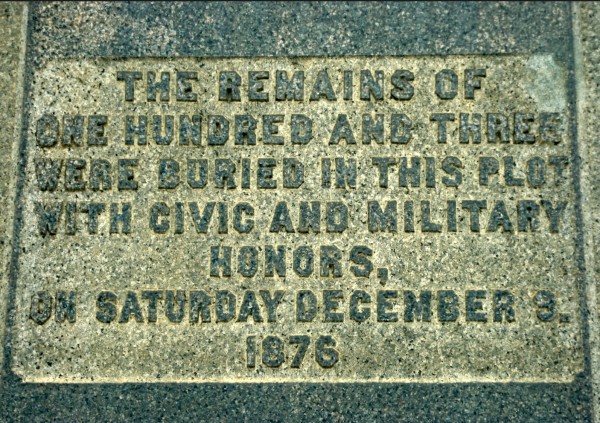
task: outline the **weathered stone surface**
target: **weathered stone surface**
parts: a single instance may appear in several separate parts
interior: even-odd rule
[[[596,176],[596,26],[598,6],[572,7],[566,4],[363,4],[68,4],[32,4],[28,12],[26,68],[5,80],[15,94],[1,98],[12,106],[1,113],[11,131],[18,131],[22,114],[23,136],[5,145],[7,197],[3,207],[16,210],[6,297],[7,310],[2,387],[4,420],[131,420],[592,421],[597,345],[595,292]],[[303,96],[278,101],[277,70],[305,72]],[[317,303],[315,316],[299,318],[299,300],[313,297]],[[173,139],[155,133],[173,115]],[[147,118],[147,139],[131,134],[141,118]],[[18,66],[18,35],[10,46],[12,66]],[[267,296],[283,295],[276,311],[269,312]],[[312,138],[299,128],[304,115],[312,121]],[[374,124],[371,138],[363,134],[382,115],[382,138]],[[190,129],[184,138],[179,129],[199,123],[199,137]],[[421,299],[421,322],[409,311]],[[190,182],[188,168],[207,166]],[[220,136],[224,119],[230,124],[228,140]],[[168,91],[147,87],[168,80]],[[55,188],[50,181],[54,166],[60,176]],[[10,212],[1,223],[13,228]],[[24,93],[24,108],[19,110],[19,90]],[[376,71],[382,74],[380,99]],[[480,129],[469,126],[481,116]]]
[[[588,228],[585,232],[586,260],[586,268],[595,270],[587,272],[587,296],[589,307],[589,313],[591,362],[594,385],[595,422],[600,420],[599,401],[600,359],[597,298],[597,284],[600,267],[598,262],[599,244],[598,235],[600,231],[598,213],[600,202],[600,193],[596,182],[600,174],[600,164],[597,159],[599,150],[597,135],[600,131],[599,112],[597,104],[600,93],[597,74],[600,70],[600,39],[597,33],[597,29],[600,24],[600,8],[598,4],[579,3],[574,10],[574,32],[576,36],[575,41],[577,90],[578,94],[578,119],[579,137],[581,141],[582,171],[582,189],[584,225]]]
[[[16,309],[33,311],[17,315],[12,369],[26,381],[168,380],[177,381],[374,381],[572,381],[583,365],[577,297],[575,196],[569,183],[571,172],[565,72],[550,56],[512,57],[507,59],[468,57],[457,58],[152,60],[51,62],[34,73],[26,171]],[[266,347],[290,336],[300,336],[310,347],[305,363],[292,344],[283,348],[284,355],[253,364],[246,354],[266,354]],[[280,72],[303,79],[286,99]],[[316,341],[326,338],[338,357],[322,361]],[[179,91],[175,80],[185,75],[190,92]],[[164,84],[160,92],[148,91],[159,74]],[[74,309],[66,320],[59,310],[68,305]],[[125,162],[133,182],[123,178]],[[443,81],[461,80],[460,88]]]
[[[8,273],[10,254],[10,241],[12,234],[12,219],[14,208],[14,185],[11,190],[11,184],[15,182],[14,166],[17,155],[18,142],[14,142],[20,137],[23,73],[23,65],[27,8],[25,4],[3,3],[0,7],[0,70],[0,93],[0,151],[0,196],[3,200],[0,204],[0,244],[1,248],[0,287],[0,301],[4,304],[8,303]],[[7,307],[0,307],[0,337],[4,338]],[[4,354],[0,354],[0,364],[3,363]]]

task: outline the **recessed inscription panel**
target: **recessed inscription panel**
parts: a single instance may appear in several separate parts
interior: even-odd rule
[[[467,57],[123,60],[56,61],[34,73],[21,229],[13,369],[27,381],[78,382],[147,381],[343,382],[570,381],[583,367],[577,285],[575,200],[565,72],[550,56],[506,57]]]

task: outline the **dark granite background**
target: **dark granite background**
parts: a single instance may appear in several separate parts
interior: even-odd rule
[[[571,11],[568,3],[268,3],[120,3],[86,4],[58,3],[30,5],[25,85],[25,128],[29,103],[28,88],[33,70],[47,59],[88,57],[253,56],[290,56],[485,54],[553,53],[557,61],[573,71]],[[5,350],[4,376],[0,387],[1,421],[384,421],[517,421],[553,422],[592,421],[589,348],[586,344],[586,371],[572,384],[181,384],[115,384],[93,385],[23,384],[10,372],[10,333],[8,329]],[[574,106],[574,81],[571,75],[570,98]],[[9,298],[9,310],[14,301],[14,289]],[[18,238],[13,247],[18,252]],[[12,323],[8,313],[7,328]],[[12,274],[18,271],[13,264]]]
[[[550,52],[565,56],[569,50],[570,11],[567,3],[405,2],[275,2],[137,3],[125,3],[76,5],[65,3],[33,5],[31,9],[31,52],[34,59],[65,57],[101,57],[254,56],[402,55],[459,54],[506,54]]]

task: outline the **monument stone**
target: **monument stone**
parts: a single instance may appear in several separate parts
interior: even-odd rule
[[[254,3],[5,3],[1,5],[0,156],[2,163],[0,224],[3,246],[0,401],[3,421],[591,421],[597,413],[597,317],[595,293],[599,195],[594,183],[598,175],[598,5],[547,3]]]

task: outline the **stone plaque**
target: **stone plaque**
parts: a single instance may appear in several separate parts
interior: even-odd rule
[[[385,381],[571,381],[583,366],[577,287],[576,242],[576,199],[573,193],[573,154],[566,93],[566,71],[548,55],[495,57],[470,56],[434,57],[124,60],[51,61],[34,73],[23,198],[13,370],[26,381],[276,381]]]
[[[596,4],[534,3],[292,2],[6,3],[0,5],[0,226],[0,339],[0,421],[499,421],[588,422],[598,418],[598,313],[596,303],[599,193],[597,84],[600,10]]]

